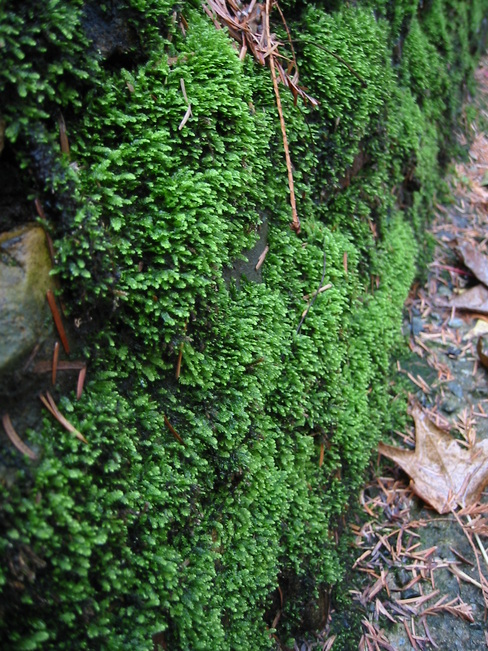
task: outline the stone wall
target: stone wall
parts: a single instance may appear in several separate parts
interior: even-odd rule
[[[340,520],[355,494],[379,436],[393,426],[403,407],[388,394],[389,355],[400,340],[401,311],[424,246],[423,226],[432,214],[442,164],[448,159],[454,127],[462,125],[460,105],[482,43],[487,1],[282,2],[304,88],[319,104],[305,104],[280,85],[301,230],[293,231],[283,141],[269,67],[239,55],[240,45],[194,1],[136,0],[114,3],[7,1],[0,11],[0,107],[5,145],[1,154],[0,223],[4,231],[37,220],[54,242],[55,272],[71,349],[59,357],[74,364],[51,385],[53,328],[37,331],[38,342],[2,374],[2,409],[37,459],[21,455],[5,432],[1,437],[0,638],[3,649],[273,649],[273,623],[281,638],[323,625],[327,591],[342,575]],[[61,413],[86,440],[85,444],[43,408],[36,394],[49,390]],[[271,26],[288,58],[292,52],[277,8],[271,13]],[[84,391],[76,398],[76,362],[88,366]],[[266,248],[268,253],[258,270],[255,265]]]

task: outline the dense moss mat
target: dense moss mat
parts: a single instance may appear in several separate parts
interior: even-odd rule
[[[283,2],[304,83],[320,107],[296,106],[283,88],[281,93],[293,162],[302,234],[292,232],[282,141],[269,71],[247,57],[242,63],[227,30],[217,30],[196,1],[176,6],[167,0],[136,0],[102,4],[30,0],[19,5],[6,1],[0,6],[1,112],[6,125],[6,155],[17,161],[31,190],[44,204],[57,253],[57,271],[80,345],[90,365],[83,399],[60,395],[60,408],[90,442],[85,446],[48,419],[26,437],[42,451],[40,463],[24,463],[15,482],[1,485],[0,637],[3,649],[153,649],[153,642],[170,649],[271,649],[275,643],[269,627],[280,607],[280,637],[320,625],[323,590],[342,575],[342,563],[332,532],[359,484],[378,437],[390,428],[395,415],[388,389],[389,355],[399,340],[402,305],[414,276],[425,222],[430,215],[465,83],[469,83],[481,38],[486,1]],[[244,250],[262,251],[266,239],[270,249],[260,275],[239,276],[231,269]],[[59,153],[58,112],[67,124],[71,157]],[[321,281],[331,287],[317,296],[301,325],[302,314]],[[178,129],[187,109],[181,79],[193,112],[187,123]],[[285,603],[271,606],[279,585]],[[183,352],[179,381],[174,375],[181,348]],[[275,30],[284,31],[275,11]]]

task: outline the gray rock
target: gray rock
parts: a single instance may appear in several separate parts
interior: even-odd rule
[[[28,225],[0,235],[0,375],[14,368],[22,358],[30,353],[35,345],[52,330],[52,321],[46,298],[46,290],[54,288],[53,280],[49,275],[51,263],[44,230],[36,225]]]
[[[450,327],[454,329],[458,329],[462,327],[464,325],[464,321],[460,318],[455,317],[451,319],[450,320],[448,324],[449,326]]]
[[[460,383],[455,381],[451,381],[447,383],[447,386],[450,392],[455,396],[461,400],[464,398],[464,394],[463,389]]]
[[[420,317],[413,316],[411,323],[412,334],[415,336],[419,335],[422,331],[424,327],[424,323]]]
[[[449,397],[442,403],[441,408],[442,411],[447,414],[453,414],[461,409],[462,403],[458,398],[453,395],[452,397]]]

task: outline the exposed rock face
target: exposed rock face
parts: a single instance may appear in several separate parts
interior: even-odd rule
[[[0,375],[9,370],[24,356],[30,353],[35,344],[46,336],[51,328],[50,314],[46,299],[46,291],[53,286],[53,280],[50,276],[51,263],[44,229],[35,225],[28,225],[0,235]]]

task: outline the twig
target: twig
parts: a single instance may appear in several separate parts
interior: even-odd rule
[[[258,271],[264,262],[264,261],[269,250],[269,245],[266,245],[265,249],[263,251],[259,257],[259,258],[255,266],[255,270]]]
[[[57,365],[57,371],[71,371],[73,370],[80,371],[83,367],[86,364],[80,360],[69,361],[67,360],[60,360]],[[36,363],[33,368],[32,372],[37,374],[48,373],[52,371],[52,362],[48,360],[43,360]]]
[[[296,206],[296,202],[292,166],[287,137],[286,130],[282,108],[281,101],[276,74],[274,54],[272,52],[269,56],[269,62],[278,112],[279,116],[288,175],[288,182],[290,194],[290,201],[292,212],[292,219],[291,228],[299,235],[301,228]],[[269,45],[270,36],[269,25],[269,17],[271,6],[271,0],[266,0],[266,30],[267,48]]]
[[[311,308],[315,302],[319,294],[320,289],[322,286],[323,281],[325,277],[326,269],[326,252],[324,252],[323,268],[322,275],[319,285],[319,290],[316,291],[308,307],[302,316],[302,317],[297,328],[296,334],[299,334],[301,328],[303,323]]]
[[[178,127],[178,130],[181,131],[191,116],[192,115],[191,106],[192,105],[189,105],[185,114]]]
[[[184,98],[188,106],[187,110],[178,128],[179,131],[181,131],[189,119],[192,115],[191,104],[188,99],[185,86],[184,79],[180,77],[180,85],[182,92]]]

